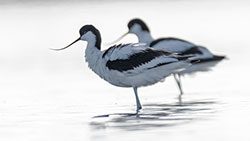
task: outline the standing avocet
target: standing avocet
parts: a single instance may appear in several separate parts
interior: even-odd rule
[[[137,88],[139,87],[151,85],[158,82],[171,74],[177,72],[193,63],[186,57],[181,56],[164,51],[155,50],[146,46],[145,44],[121,44],[113,46],[106,50],[101,51],[101,37],[100,33],[94,26],[90,25],[84,25],[80,30],[80,37],[69,45],[63,48],[53,50],[61,50],[65,49],[69,47],[73,44],[80,40],[87,41],[87,47],[85,51],[85,58],[88,65],[93,71],[103,79],[109,82],[110,84],[121,87],[133,87],[136,98],[137,110],[142,109],[137,92]]]
[[[214,66],[219,62],[225,58],[225,56],[223,56],[213,55],[207,48],[200,46],[198,46],[190,42],[181,39],[169,37],[170,38],[162,38],[154,40],[151,35],[150,32],[149,28],[147,26],[142,20],[138,19],[134,19],[129,22],[127,26],[128,26],[129,31],[115,41],[113,43],[118,41],[124,37],[128,34],[131,33],[135,34],[138,38],[140,43],[145,43],[149,46],[157,50],[162,50],[170,52],[178,53],[182,55],[193,55],[195,56],[189,59],[194,60],[200,60],[200,62],[196,63],[193,65],[189,67],[184,70],[174,74],[174,77],[178,85],[180,92],[180,97],[183,93],[181,85],[181,75],[194,73],[200,71],[206,71],[210,70],[212,66]]]

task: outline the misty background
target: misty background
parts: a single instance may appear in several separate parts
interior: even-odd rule
[[[92,1],[83,0],[63,1],[56,0],[52,1],[10,0],[8,1],[0,1],[0,85],[0,140],[117,140],[141,139],[146,140],[159,139],[181,140],[185,139],[200,140],[223,140],[246,140],[250,138],[248,133],[250,125],[249,106],[250,101],[249,88],[249,46],[250,2],[246,0],[211,0],[166,0],[149,1],[151,0],[127,1],[96,0]],[[184,91],[183,101],[187,103],[187,107],[176,106],[178,89],[172,77],[166,78],[165,82],[139,89],[141,101],[145,108],[142,113],[147,120],[128,116],[122,116],[116,113],[134,113],[135,103],[132,89],[115,87],[102,80],[88,68],[87,64],[84,60],[84,53],[86,42],[80,42],[66,50],[59,52],[53,51],[49,48],[60,48],[67,45],[79,37],[79,29],[86,24],[92,24],[101,31],[103,49],[109,48],[105,44],[115,39],[127,31],[127,22],[133,18],[142,18],[149,27],[154,38],[165,37],[177,37],[206,47],[215,54],[225,55],[230,59],[220,63],[211,72],[198,74],[193,76],[187,76],[182,79]],[[134,35],[130,35],[119,42],[124,43],[138,42]],[[93,119],[92,117],[107,114],[115,115],[110,117]],[[176,109],[171,111],[165,109]]]

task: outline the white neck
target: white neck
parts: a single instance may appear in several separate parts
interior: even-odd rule
[[[148,46],[153,40],[153,39],[150,33],[151,32],[144,31],[140,30],[142,31],[137,31],[139,32],[135,33],[137,36],[140,43],[146,43]]]
[[[96,73],[99,75],[100,75],[101,69],[100,71],[101,56],[102,52],[96,47],[95,46],[96,39],[95,38],[91,38],[91,40],[86,40],[88,41],[86,50],[85,51],[85,59],[88,64],[89,68],[90,68]]]

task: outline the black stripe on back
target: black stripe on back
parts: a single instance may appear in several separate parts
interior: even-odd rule
[[[169,38],[161,38],[157,39],[150,43],[150,47],[152,47],[158,43],[165,40],[168,41],[175,40],[184,42],[188,43],[193,44],[193,43],[180,39],[172,37],[167,37]]]
[[[202,54],[202,53],[199,49],[199,48],[195,46],[196,47],[193,47],[185,51],[180,53],[181,55],[185,55],[196,54]]]
[[[164,51],[156,51],[151,49],[147,49],[142,52],[131,55],[128,59],[119,59],[107,62],[106,65],[110,70],[116,70],[121,72],[125,71],[130,70],[148,62],[149,62],[157,57],[164,55],[169,55],[169,53]]]

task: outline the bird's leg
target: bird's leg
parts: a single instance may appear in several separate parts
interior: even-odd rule
[[[181,93],[178,97],[179,103],[181,106],[182,104],[182,95]]]
[[[184,93],[182,89],[181,76],[182,75],[178,74],[179,80],[180,89],[181,95],[180,93],[181,97]]]
[[[179,96],[180,98],[183,94],[181,83],[181,78],[180,74],[175,74],[174,73],[174,77],[176,81],[180,91],[180,94]],[[177,75],[178,75],[179,78],[177,78]]]
[[[133,89],[135,94],[137,107],[137,111],[139,111],[142,107],[140,103],[140,102],[137,92],[137,87],[133,87]]]

